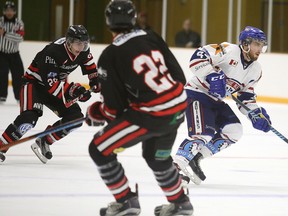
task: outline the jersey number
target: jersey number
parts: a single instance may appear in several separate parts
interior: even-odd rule
[[[158,51],[152,51],[150,56],[143,54],[134,59],[133,64],[134,71],[139,75],[144,73],[144,77],[146,85],[151,89],[157,93],[161,93],[171,88],[175,82],[171,76],[168,72],[168,68],[166,67],[164,59],[162,54]]]

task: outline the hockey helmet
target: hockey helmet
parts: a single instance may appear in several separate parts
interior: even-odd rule
[[[240,33],[239,38],[239,43],[242,45],[247,45],[251,44],[252,41],[255,41],[263,43],[263,48],[267,49],[267,39],[265,33],[261,30],[255,27],[250,26],[246,26]]]
[[[3,8],[3,11],[7,10],[9,8],[15,11],[16,11],[16,8],[14,2],[10,1],[6,1],[6,2]]]
[[[68,27],[66,34],[66,41],[69,46],[74,42],[76,41],[85,43],[84,51],[87,51],[89,47],[89,43],[90,41],[88,32],[84,26],[82,25],[72,25]]]
[[[110,30],[118,32],[128,31],[132,29],[135,25],[137,16],[135,7],[133,3],[129,0],[111,0],[109,4],[107,6],[105,10],[106,23]]]

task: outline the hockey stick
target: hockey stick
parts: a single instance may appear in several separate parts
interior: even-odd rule
[[[63,101],[66,108],[68,108],[78,101],[84,96],[82,95],[80,95],[80,96],[71,100],[67,102],[64,97],[63,95]]]
[[[40,132],[22,139],[17,140],[9,143],[0,147],[0,151],[9,149],[9,148],[21,143],[28,141],[32,139],[45,136],[51,133],[53,133],[67,128],[70,127],[74,126],[82,122],[87,118],[83,117],[82,117],[62,124],[55,127],[50,128],[42,132]]]
[[[237,98],[231,94],[231,98],[242,107],[255,118],[259,118],[260,117],[256,114],[243,103]],[[270,126],[270,130],[285,142],[288,143],[288,139],[277,130],[271,125]]]
[[[64,88],[62,88],[62,99],[64,104],[66,108],[68,108],[78,101],[82,98],[84,94],[81,94],[80,96],[68,101],[66,101],[64,94]],[[89,92],[93,92],[94,90],[94,88],[90,88],[89,90],[86,90],[86,92],[89,91]]]

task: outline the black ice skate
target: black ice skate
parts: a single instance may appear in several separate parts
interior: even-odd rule
[[[6,158],[3,152],[0,152],[0,162],[4,162]]]
[[[154,211],[155,216],[174,216],[178,215],[187,216],[192,216],[193,214],[193,207],[189,200],[190,199],[186,196],[184,200],[180,203],[171,203],[167,205],[165,205],[157,206]]]
[[[0,104],[6,102],[6,97],[0,97]]]
[[[50,160],[52,157],[53,156],[49,146],[46,141],[45,138],[38,138],[34,141],[36,142],[31,145],[31,148],[36,155],[40,160],[42,163],[46,164],[48,160]]]
[[[127,200],[123,203],[119,203],[115,202],[110,203],[107,208],[101,208],[100,211],[100,216],[122,216],[126,215],[133,216],[139,215],[141,211],[139,202],[138,197],[136,194],[135,196],[134,196]]]
[[[8,150],[3,150],[1,151],[0,152],[0,162],[4,162],[6,158],[4,153],[8,152],[6,151]],[[0,147],[3,147],[5,145],[0,138]]]
[[[202,154],[201,153],[197,153],[193,159],[189,162],[189,165],[194,173],[201,181],[203,181],[207,178],[206,177],[202,170],[200,166],[200,160],[204,159],[203,158]]]
[[[197,153],[192,159],[193,160],[188,161],[185,157],[183,157],[180,155],[175,155],[174,160],[174,161],[177,166],[179,170],[179,172],[182,178],[182,182],[185,187],[188,183],[189,185],[190,179],[194,184],[199,185],[200,185],[202,181],[204,181],[206,178],[200,166],[200,160],[204,158],[203,157],[201,153]]]

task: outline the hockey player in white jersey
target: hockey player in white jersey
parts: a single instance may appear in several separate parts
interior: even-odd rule
[[[200,184],[206,177],[201,168],[199,162],[202,159],[213,155],[217,153],[238,141],[242,135],[243,131],[242,126],[237,116],[223,99],[230,94],[237,93],[237,98],[259,116],[255,118],[242,107],[238,105],[239,110],[250,119],[254,128],[266,132],[270,130],[271,122],[269,116],[264,108],[257,105],[254,88],[260,79],[262,74],[261,66],[257,61],[260,54],[266,51],[267,47],[267,42],[266,37],[263,31],[254,27],[248,26],[239,34],[239,45],[231,44],[226,42],[219,44],[210,44],[197,49],[192,56],[190,60],[190,66],[193,76],[187,83],[185,87],[188,97],[188,105],[186,110],[186,114],[188,130],[188,137],[181,144],[173,160],[183,172],[186,175],[196,184]]]

